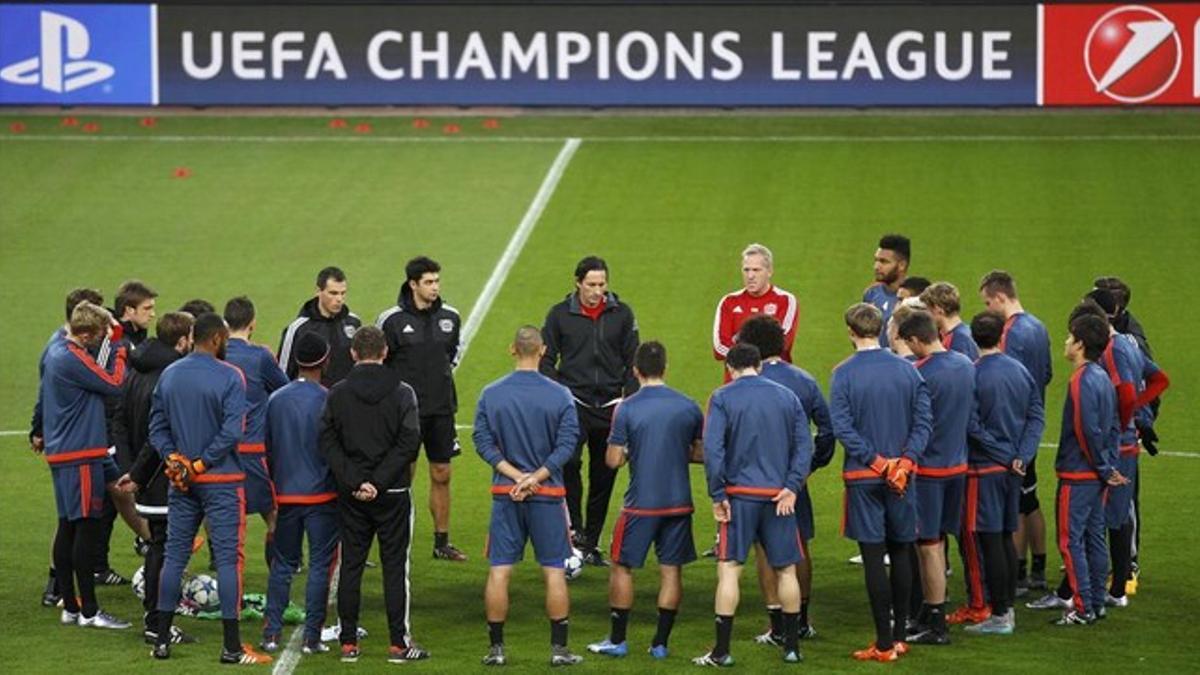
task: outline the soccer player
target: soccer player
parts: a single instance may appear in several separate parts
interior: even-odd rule
[[[963,526],[964,562],[971,596],[982,601],[984,576],[992,615],[981,622],[966,627],[966,631],[984,634],[1011,634],[1015,628],[1014,602],[1017,570],[1017,554],[1012,535],[1017,526],[1022,477],[1037,451],[1045,424],[1043,403],[1035,382],[1023,365],[999,349],[1005,318],[998,313],[984,312],[976,315],[971,322],[972,339],[982,352],[975,366],[976,399],[980,424],[995,441],[993,445],[970,442],[968,452],[968,472]],[[983,571],[973,546],[977,541],[981,550]]]
[[[725,364],[733,380],[712,394],[704,431],[704,459],[708,489],[719,530],[717,587],[714,601],[716,642],[712,650],[692,661],[701,666],[732,666],[730,647],[734,619],[739,601],[739,579],[748,553],[756,541],[761,544],[777,578],[776,595],[783,611],[783,660],[791,664],[803,660],[798,645],[800,591],[795,567],[803,558],[800,532],[794,515],[796,498],[810,470],[813,446],[808,420],[798,398],[788,389],[760,376],[761,358],[757,348],[748,344],[735,344],[726,355]]]
[[[278,515],[275,532],[275,555],[271,563],[264,620],[262,648],[270,653],[280,648],[284,612],[289,600],[292,577],[301,563],[303,539],[307,536],[310,560],[305,599],[305,616],[302,651],[307,655],[329,651],[320,639],[325,617],[331,574],[336,562],[338,542],[337,489],[328,465],[318,450],[318,434],[321,414],[328,392],[320,383],[320,372],[329,359],[329,344],[315,332],[302,335],[296,346],[297,379],[271,395],[265,409],[265,444],[278,504]]]
[[[194,318],[206,313],[216,313],[216,309],[214,305],[206,300],[199,298],[195,298],[186,302],[180,307],[178,311],[191,314]]]
[[[888,234],[881,238],[874,256],[874,276],[875,282],[864,291],[862,301],[878,308],[882,315],[882,325],[886,325],[892,313],[901,299],[898,294],[900,286],[906,281],[911,251],[910,239],[900,234]],[[889,345],[888,335],[881,331],[878,337],[880,345],[885,348]]]
[[[804,370],[783,361],[782,356],[785,334],[780,323],[770,316],[758,316],[746,321],[739,330],[737,342],[756,346],[763,360],[761,375],[791,390],[799,399],[808,421],[816,427],[813,456],[809,470],[810,474],[827,465],[832,459],[836,444],[827,404],[815,379]],[[798,636],[803,639],[815,637],[816,633],[809,620],[808,611],[812,590],[812,567],[809,542],[816,536],[811,499],[806,480],[797,496],[795,511],[796,520],[801,536],[803,559],[796,567],[801,594]],[[775,593],[777,582],[762,550],[759,545],[756,549],[756,563],[761,591],[767,607],[770,629],[754,639],[760,644],[783,646],[782,608]]]
[[[1109,341],[1109,327],[1104,319],[1094,316],[1077,316],[1070,324],[1064,353],[1075,369],[1070,379],[1062,417],[1063,422],[1056,462],[1058,478],[1057,501],[1058,542],[1072,596],[1070,606],[1056,623],[1063,626],[1091,624],[1103,610],[1105,605],[1104,581],[1109,568],[1105,545],[1105,516],[1103,502],[1106,486],[1119,486],[1128,482],[1116,468],[1120,432],[1117,396],[1109,376],[1098,363]]]
[[[1021,362],[1033,377],[1043,401],[1046,389],[1052,377],[1052,369],[1049,337],[1045,327],[1040,320],[1025,311],[1018,297],[1016,283],[1011,275],[1001,270],[994,270],[983,277],[980,284],[980,296],[988,310],[1002,314],[1006,320],[1000,343],[1000,350]],[[1022,595],[1031,589],[1046,589],[1045,568],[1046,550],[1045,523],[1037,493],[1036,456],[1026,467],[1020,503],[1021,514],[1015,539],[1018,556],[1018,595]],[[1026,548],[1032,553],[1032,564],[1026,577]]]
[[[844,315],[850,339],[856,351],[834,369],[830,387],[830,411],[835,434],[845,448],[843,476],[846,486],[843,535],[859,543],[877,640],[852,656],[860,660],[893,661],[908,651],[905,634],[912,580],[910,548],[917,536],[916,498],[906,489],[928,442],[932,425],[928,387],[912,364],[879,347],[879,336],[884,322],[881,310],[867,303],[852,305]],[[890,581],[884,563],[885,552],[891,557]]]
[[[742,270],[743,288],[722,297],[717,306],[713,329],[713,355],[719,362],[724,360],[743,322],[755,316],[764,315],[774,317],[783,327],[785,335],[784,347],[780,357],[785,361],[791,363],[791,349],[795,339],[799,315],[798,301],[793,294],[772,284],[773,268],[773,253],[765,246],[753,242],[742,251]],[[730,377],[728,371],[723,369],[727,383]]]
[[[947,349],[961,353],[973,362],[979,358],[979,349],[973,340],[970,329],[962,320],[960,316],[961,306],[959,292],[955,286],[947,282],[938,282],[929,286],[920,296],[922,302],[936,321],[942,344]]]
[[[661,343],[653,341],[640,344],[635,356],[635,374],[641,384],[638,392],[625,399],[615,412],[606,460],[615,469],[629,462],[630,480],[620,517],[614,527],[609,588],[611,631],[606,639],[588,646],[589,651],[612,656],[627,655],[626,631],[633,600],[633,570],[642,568],[651,545],[655,546],[661,578],[658,596],[658,628],[650,648],[650,655],[661,660],[668,656],[668,641],[682,596],[681,567],[697,559],[692,534],[692,502],[688,462],[703,462],[703,415],[695,402],[665,384],[667,352]]]
[[[101,541],[105,486],[110,480],[107,475],[112,461],[108,454],[108,435],[105,420],[105,397],[119,395],[125,375],[126,352],[123,346],[116,349],[111,373],[99,365],[87,350],[99,345],[106,337],[115,342],[121,341],[120,326],[105,309],[84,300],[79,302],[72,311],[65,338],[51,342],[44,357],[44,372],[39,393],[42,404],[45,458],[50,467],[58,514],[58,530],[54,540],[53,555],[59,594],[63,600],[62,624],[123,630],[131,625],[99,610],[95,591],[94,560]]]
[[[898,299],[903,300],[910,298],[918,298],[932,284],[926,277],[910,276],[905,278],[897,290],[897,295]]]
[[[317,275],[315,296],[306,302],[301,308],[296,319],[284,329],[278,354],[278,362],[290,379],[298,374],[298,367],[295,363],[293,348],[300,336],[311,331],[319,333],[331,346],[330,362],[322,372],[322,385],[329,387],[346,377],[355,364],[350,352],[352,338],[361,325],[361,321],[345,303],[347,292],[347,277],[340,268],[331,266],[322,269]]]
[[[563,468],[575,452],[579,429],[576,407],[569,390],[537,372],[547,350],[537,327],[524,325],[516,333],[509,350],[515,361],[514,372],[486,386],[481,393],[476,408],[473,437],[478,454],[492,467],[492,507],[486,554],[490,565],[485,590],[485,609],[490,641],[489,653],[483,659],[483,665],[504,666],[507,660],[504,645],[504,626],[509,610],[508,590],[514,565],[522,559],[527,541],[532,541],[535,558],[542,569],[546,595],[545,606],[550,625],[551,666],[570,666],[583,660],[568,650],[569,597],[563,563],[571,552],[564,501]]]
[[[900,339],[898,333],[899,325],[916,311],[924,311],[926,307],[919,298],[911,297],[900,300],[885,325],[885,331],[888,337],[887,342],[888,347],[894,354],[914,363],[917,359],[906,342]]]
[[[362,575],[373,540],[378,536],[390,641],[388,662],[403,663],[430,658],[428,653],[412,639],[409,623],[410,615],[409,565],[413,516],[410,492],[412,462],[416,461],[420,440],[419,416],[415,392],[383,363],[387,356],[386,338],[376,326],[364,326],[355,333],[350,349],[355,365],[346,377],[330,389],[320,424],[319,447],[334,476],[338,493],[337,507],[343,559],[339,576],[338,606],[342,662],[355,662],[359,658],[358,631]],[[336,351],[331,343],[329,360],[331,367]]]
[[[241,465],[246,475],[244,485],[246,514],[257,513],[262,517],[267,527],[264,544],[264,554],[268,570],[273,567],[274,538],[277,518],[274,487],[269,473],[264,442],[266,407],[269,394],[286,386],[288,379],[267,347],[250,342],[257,326],[254,303],[246,296],[240,296],[227,301],[223,315],[230,332],[225,359],[241,371],[245,379],[246,410],[244,432],[237,445]]]
[[[132,279],[121,284],[117,291],[114,307],[114,317],[118,317],[123,329],[125,338],[135,348],[141,345],[148,337],[148,329],[156,318],[155,306],[158,293],[140,280]]]
[[[386,335],[389,349],[386,364],[395,369],[403,380],[412,386],[418,397],[422,441],[429,463],[430,484],[429,507],[434,526],[433,557],[437,559],[462,562],[468,557],[449,541],[451,460],[460,454],[455,424],[457,395],[453,374],[461,353],[461,320],[458,310],[444,302],[440,294],[440,265],[428,257],[417,256],[406,263],[406,280],[400,291],[397,304],[379,315],[376,324]]]
[[[578,449],[563,471],[567,494],[567,504],[576,546],[584,552],[584,562],[598,566],[607,566],[598,546],[606,517],[616,472],[604,462],[613,411],[623,397],[636,391],[637,383],[632,371],[634,354],[639,341],[637,323],[632,309],[608,289],[608,269],[604,260],[593,255],[580,260],[575,270],[575,291],[549,310],[542,329],[545,351],[540,364],[540,372],[569,388],[576,403],[581,432]],[[582,511],[583,487],[581,477],[582,449],[586,443],[588,450],[588,493],[585,523]]]
[[[149,423],[153,392],[164,370],[191,351],[193,316],[182,312],[168,312],[158,319],[155,337],[144,341],[129,359],[132,371],[126,380],[123,397],[117,412],[125,437],[124,442],[138,453],[128,471],[117,483],[123,491],[137,492],[137,511],[147,519],[151,535],[145,554],[144,573],[144,638],[148,644],[156,644],[161,618],[158,613],[159,582],[164,561],[168,526],[168,480],[163,471],[163,460],[149,442]],[[196,642],[194,638],[172,625],[171,643],[175,644]]]
[[[223,361],[230,332],[223,319],[214,312],[197,316],[193,328],[193,352],[165,368],[153,393],[148,440],[164,461],[164,470],[172,485],[168,495],[169,520],[157,609],[160,621],[153,658],[170,659],[174,611],[181,596],[181,579],[191,555],[193,542],[203,519],[207,521],[217,569],[223,631],[223,645],[219,659],[222,664],[253,665],[271,663],[271,657],[258,653],[240,641],[239,618],[242,594],[242,569],[245,521],[244,475],[236,449],[241,434],[246,404],[244,375],[235,367]]]

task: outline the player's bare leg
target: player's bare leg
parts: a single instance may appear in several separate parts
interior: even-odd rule
[[[766,632],[755,637],[755,641],[761,644],[776,646],[782,644],[783,631],[782,608],[777,593],[778,582],[776,578],[775,570],[767,563],[765,552],[761,544],[755,544],[755,550],[756,568],[759,586],[769,619],[769,627]]]
[[[792,662],[797,662],[802,659],[798,647],[800,607],[802,598],[800,585],[795,564],[773,569],[776,580],[776,595],[782,608],[783,630],[783,648],[785,661]]]
[[[117,481],[106,484],[106,489],[122,519],[136,535],[147,541],[152,539],[147,521],[137,513],[135,497],[132,493],[125,492],[117,488]]]
[[[435,540],[434,545],[434,558],[462,562],[467,560],[467,556],[449,542],[449,536],[451,501],[450,491],[451,473],[451,464],[447,462],[436,463],[430,461],[429,466],[430,483],[429,508],[434,525]]]
[[[624,657],[628,652],[626,638],[628,621],[633,602],[633,569],[614,561],[610,568],[609,591],[610,621],[610,631],[606,639],[599,642],[589,644],[587,648],[590,652],[615,657]]]
[[[490,566],[485,588],[485,614],[489,629],[490,645],[489,653],[483,660],[483,664],[501,666],[506,664],[503,639],[503,630],[509,607],[509,599],[508,588],[511,577],[512,569],[511,565]]]
[[[570,606],[569,595],[565,573],[561,567],[542,567],[546,591],[545,606],[551,629],[551,666],[571,665],[581,662],[582,658],[569,652],[567,648],[568,634],[568,618]]]

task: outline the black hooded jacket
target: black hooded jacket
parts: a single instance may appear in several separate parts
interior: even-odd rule
[[[417,401],[413,389],[402,381],[394,370],[381,364],[365,363],[355,366],[345,378],[330,389],[320,424],[319,447],[335,477],[340,494],[347,495],[357,490],[363,482],[370,482],[380,493],[408,488],[410,484],[410,465],[417,459],[420,437]]]
[[[142,515],[152,517],[165,517],[167,512],[167,492],[168,482],[163,472],[161,457],[148,441],[148,426],[153,393],[160,376],[167,366],[182,357],[174,348],[155,338],[143,342],[130,359],[131,371],[126,380],[115,419],[116,431],[121,440],[135,455],[129,471],[131,479],[141,487],[137,499],[138,510]]]
[[[330,344],[329,362],[322,375],[322,385],[329,387],[345,378],[354,365],[350,352],[352,338],[362,322],[345,304],[335,317],[324,317],[319,310],[317,297],[313,297],[302,306],[296,319],[284,329],[278,354],[278,361],[285,371],[289,379],[295,379],[298,374],[294,348],[303,334],[314,330]]]
[[[577,401],[591,407],[607,406],[614,400],[633,393],[639,388],[633,372],[633,359],[639,343],[638,326],[631,307],[609,291],[606,295],[604,310],[595,321],[583,313],[578,293],[572,293],[549,310],[542,331],[546,351],[540,362],[540,372],[568,387]]]
[[[402,380],[412,386],[418,396],[421,416],[452,415],[457,411],[457,399],[453,371],[459,359],[461,319],[457,310],[438,299],[428,308],[421,310],[416,308],[410,287],[405,283],[402,287],[396,305],[380,314],[375,324],[385,333],[388,346],[388,355],[385,363],[396,371]]]

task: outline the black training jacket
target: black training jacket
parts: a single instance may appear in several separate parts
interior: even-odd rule
[[[577,293],[572,293],[548,311],[542,330],[546,351],[540,363],[541,373],[568,387],[579,402],[592,407],[600,407],[637,390],[638,385],[633,373],[633,360],[639,341],[637,322],[630,306],[619,301],[619,297],[610,292],[606,296],[606,306],[595,322],[583,313]]]
[[[385,363],[395,370],[403,381],[412,386],[416,393],[422,416],[451,415],[457,411],[457,399],[453,373],[460,354],[460,340],[461,318],[457,310],[438,299],[428,308],[421,310],[416,309],[410,288],[406,282],[402,287],[396,305],[380,314],[375,324],[386,334],[388,348],[388,355]]]
[[[401,381],[395,370],[381,364],[365,363],[355,366],[343,380],[331,388],[322,415],[319,436],[319,447],[335,477],[339,492],[347,496],[365,482],[372,483],[380,493],[408,488],[410,484],[409,466],[417,459],[420,436],[417,401],[413,388]]]
[[[317,298],[313,297],[302,306],[296,319],[284,329],[278,354],[278,361],[290,380],[298,376],[298,368],[295,362],[295,346],[303,334],[313,330],[324,337],[330,346],[330,360],[323,373],[321,383],[328,388],[345,378],[354,365],[350,352],[352,338],[361,324],[359,317],[350,311],[346,304],[335,317],[324,317],[320,312]]]
[[[167,366],[182,357],[174,348],[155,338],[144,342],[132,354],[130,359],[131,371],[125,381],[123,394],[114,417],[114,433],[119,436],[119,441],[133,452],[134,458],[129,469],[130,478],[141,487],[137,497],[137,509],[142,516],[166,518],[168,482],[163,472],[162,458],[148,441],[148,426],[153,393],[160,376]]]

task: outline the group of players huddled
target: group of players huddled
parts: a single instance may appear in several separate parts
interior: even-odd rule
[[[719,301],[713,327],[713,355],[724,364],[726,383],[708,399],[707,411],[666,384],[667,350],[659,341],[641,342],[632,309],[608,289],[608,266],[597,256],[579,261],[573,291],[550,309],[542,326],[522,325],[509,345],[515,371],[485,387],[476,404],[473,445],[493,472],[485,608],[490,644],[484,665],[507,664],[504,636],[511,572],[530,542],[544,576],[553,666],[581,662],[568,648],[568,560],[609,568],[610,634],[587,650],[614,658],[626,655],[634,576],[653,544],[660,569],[657,628],[648,653],[664,660],[681,597],[681,567],[695,560],[689,463],[703,463],[716,529],[715,645],[694,664],[729,667],[741,569],[753,550],[770,626],[755,642],[780,648],[784,662],[802,661],[799,640],[816,636],[807,612],[813,585],[809,545],[815,533],[807,477],[832,461],[837,441],[844,447],[842,532],[859,545],[876,639],[852,657],[866,661],[896,661],[914,645],[949,645],[952,623],[979,634],[1012,634],[1015,598],[1045,585],[1045,526],[1037,496],[1036,457],[1043,434],[1045,390],[1051,379],[1051,345],[1045,326],[1022,308],[1012,276],[993,270],[978,285],[985,310],[964,323],[957,288],[909,276],[910,242],[901,235],[886,235],[875,252],[875,282],[843,316],[854,353],[834,368],[827,399],[813,377],[790,361],[800,315],[796,297],[772,284],[773,254],[757,243],[742,251],[743,288]],[[43,351],[30,443],[50,464],[59,519],[44,605],[62,604],[62,623],[111,629],[130,626],[98,608],[94,585],[128,583],[107,564],[108,541],[117,512],[138,535],[145,558],[145,638],[159,660],[193,639],[173,624],[184,571],[205,527],[218,580],[224,630],[221,663],[264,664],[273,658],[240,641],[246,515],[259,512],[267,523],[268,590],[261,651],[282,649],[282,617],[305,537],[310,543],[302,652],[324,653],[323,631],[340,640],[342,661],[358,660],[360,585],[369,550],[378,537],[392,663],[429,658],[411,636],[409,566],[413,525],[410,484],[421,445],[429,458],[435,559],[462,562],[467,557],[448,541],[450,461],[457,453],[453,370],[462,354],[459,313],[440,298],[440,266],[422,256],[409,261],[397,304],[366,327],[346,307],[346,274],[334,267],[320,271],[315,296],[284,331],[278,357],[250,340],[256,328],[254,304],[245,296],[229,300],[221,314],[201,299],[160,317],[152,339],[156,292],[137,280],[124,283],[110,312],[97,291],[78,288],[67,297],[67,321]],[[1155,453],[1157,400],[1169,384],[1129,308],[1130,288],[1114,276],[1097,279],[1068,317],[1064,355],[1072,365],[1057,448],[1056,540],[1066,569],[1061,586],[1027,606],[1063,610],[1058,625],[1090,625],[1136,590],[1137,460],[1142,448]],[[606,559],[599,546],[616,471],[628,464],[631,477]],[[947,614],[948,534],[957,538],[965,572],[966,603]],[[324,628],[331,579],[337,575],[337,626]],[[582,447],[588,447],[588,492],[584,519]]]

